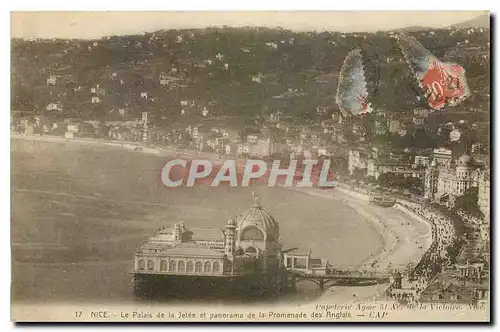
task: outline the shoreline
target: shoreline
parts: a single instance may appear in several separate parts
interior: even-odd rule
[[[404,244],[415,235],[412,228],[404,227],[405,223],[392,224],[382,216],[375,213],[378,209],[385,215],[388,208],[372,206],[368,195],[345,188],[343,184],[339,184],[332,192],[314,188],[280,187],[285,190],[292,190],[299,193],[317,196],[328,199],[340,200],[354,210],[369,223],[369,227],[373,227],[378,234],[381,244],[380,250],[373,253],[354,267],[355,270],[370,269],[368,265],[376,262],[378,266],[377,270],[384,270],[395,261],[399,261],[398,267],[415,261],[414,257],[418,257],[415,263],[418,263],[422,256],[432,243],[432,227],[428,222],[400,206],[407,220],[407,224],[414,223],[421,229],[426,228],[424,234],[431,235],[423,246],[423,252],[415,250],[408,252]],[[114,141],[82,138],[68,138],[45,135],[11,134],[11,139],[21,139],[33,141],[41,141],[59,143],[71,143],[123,149],[146,154],[161,155],[178,155],[192,158],[193,154],[186,151],[171,148],[149,147],[144,145],[140,142]],[[341,296],[337,293],[352,292],[352,288],[361,288],[352,286],[346,287],[333,286],[326,289],[324,293],[319,296],[318,300],[345,300],[345,296]],[[386,284],[381,288],[366,294],[365,298],[372,299],[391,286]],[[221,158],[214,158],[206,154],[201,153],[197,156],[203,156],[219,162]],[[334,288],[336,291],[334,295],[330,289]],[[135,150],[138,146],[142,150]],[[394,220],[399,219],[393,215]],[[372,288],[364,286],[363,289]]]
[[[377,261],[378,269],[376,270],[382,271],[386,269],[390,266],[393,268],[401,268],[411,262],[418,263],[426,251],[429,249],[433,242],[432,233],[432,225],[422,218],[416,215],[403,211],[403,215],[407,220],[407,224],[401,225],[382,221],[385,219],[379,215],[370,213],[380,209],[382,213],[387,214],[387,208],[383,208],[375,206],[369,207],[371,204],[369,195],[342,188],[342,194],[313,190],[298,189],[294,191],[310,195],[314,195],[328,199],[340,200],[354,210],[375,228],[382,240],[382,248],[358,264],[354,269],[361,270],[364,268],[370,269],[369,265]],[[350,299],[354,301],[362,300],[374,300],[385,292],[390,286],[390,284],[382,284],[375,286],[361,286],[357,287],[349,286],[333,286],[325,290],[325,291],[317,300],[329,302]],[[416,238],[412,228],[418,228],[421,234],[416,237],[426,239],[422,245],[422,249],[409,251],[405,245],[411,244],[410,240]],[[397,209],[401,211],[400,207],[396,206],[392,209]],[[410,249],[415,249],[414,242]],[[414,227],[405,227],[409,224]],[[363,293],[361,299],[359,293]],[[365,211],[368,206],[369,211]],[[335,189],[339,189],[338,185]],[[356,294],[356,298],[352,297]]]

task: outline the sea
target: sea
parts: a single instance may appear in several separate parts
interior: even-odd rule
[[[184,220],[187,227],[222,228],[227,221],[251,206],[253,202],[252,192],[256,193],[264,209],[279,221],[280,241],[285,249],[298,247],[303,250],[311,250],[314,257],[325,258],[337,268],[353,268],[383,247],[380,235],[370,222],[340,200],[309,195],[288,189],[256,185],[251,187],[205,186],[166,188],[161,180],[161,171],[168,157],[95,144],[80,144],[76,142],[50,142],[12,138],[11,143],[11,200],[12,302],[45,303],[125,303],[137,301],[133,296],[132,277],[134,250],[159,228]],[[276,301],[310,301],[320,295],[316,285],[305,280],[300,284],[296,294],[287,296]]]

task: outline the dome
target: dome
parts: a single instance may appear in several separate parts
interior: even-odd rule
[[[458,160],[458,165],[468,165],[471,161],[471,157],[469,155],[465,155],[465,154],[461,156]]]
[[[236,226],[236,223],[234,219],[230,218],[230,220],[229,218],[226,225],[229,226]]]
[[[275,218],[263,209],[259,202],[258,203],[258,199],[254,194],[254,204],[247,210],[243,212],[237,216],[237,223],[241,232],[247,228],[256,227],[265,233],[267,239],[276,239],[278,234],[279,229],[279,225]]]

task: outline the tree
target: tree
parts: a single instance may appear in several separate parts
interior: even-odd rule
[[[422,191],[423,183],[421,179],[410,176],[406,177],[402,174],[388,172],[381,175],[378,180],[380,186],[385,187],[393,187],[405,190],[408,190],[418,194]]]
[[[359,181],[364,179],[365,178],[366,170],[367,169],[355,168],[353,172],[353,175],[354,179]]]
[[[456,260],[464,243],[463,239],[459,238],[454,238],[453,243],[449,246],[446,249],[447,253],[446,257],[449,261],[452,264],[456,263]]]
[[[457,210],[461,210],[468,214],[472,215],[472,216],[481,218],[484,217],[483,213],[481,212],[477,203],[478,199],[478,187],[470,187],[465,191],[463,195],[456,198],[455,201],[455,207]]]
[[[376,183],[376,180],[374,176],[367,176],[366,179],[367,182],[372,183]]]

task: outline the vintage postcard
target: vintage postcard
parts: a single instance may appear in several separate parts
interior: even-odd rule
[[[490,322],[490,13],[485,11],[382,11],[264,12],[12,12],[11,17],[11,319],[16,322],[376,322]]]

